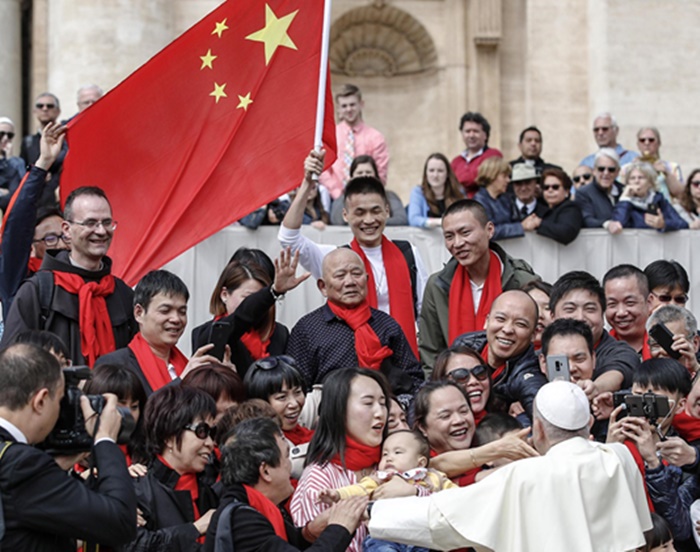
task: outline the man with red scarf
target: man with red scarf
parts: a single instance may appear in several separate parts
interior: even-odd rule
[[[422,362],[431,369],[438,353],[451,345],[456,337],[464,333],[483,330],[486,317],[494,300],[502,291],[521,288],[523,284],[539,278],[526,261],[511,258],[501,247],[490,241],[495,229],[482,205],[474,200],[461,200],[450,205],[443,216],[442,227],[445,245],[452,257],[442,270],[430,276],[425,291],[420,317],[419,349]]]
[[[379,310],[371,308],[367,300],[368,292],[368,276],[363,262],[358,254],[348,248],[339,248],[328,254],[323,261],[323,277],[318,280],[318,287],[327,300],[326,304],[301,318],[291,332],[286,352],[294,358],[308,388],[315,384],[322,383],[326,375],[336,369],[358,366],[382,371],[387,376],[395,395],[411,395],[417,391],[424,378],[419,362],[413,353],[400,326],[392,317]]]
[[[392,316],[400,325],[415,355],[419,355],[416,336],[416,318],[420,311],[427,273],[417,249],[409,242],[401,240],[391,241],[383,235],[390,212],[387,196],[381,181],[372,177],[358,177],[351,180],[345,188],[343,216],[355,237],[348,246],[361,257],[369,278],[367,300],[370,306]],[[317,244],[300,233],[304,211],[313,182],[313,175],[322,171],[325,152],[312,151],[305,161],[305,178],[280,227],[279,239],[284,249],[289,247],[298,252],[302,266],[317,279],[321,278],[323,258],[337,247],[333,245]]]
[[[177,276],[165,270],[156,270],[148,273],[138,283],[134,292],[134,315],[139,327],[139,331],[128,345],[100,358],[96,365],[111,364],[125,366],[136,374],[140,379],[147,396],[159,389],[183,377],[186,371],[205,364],[219,363],[218,359],[204,353],[212,346],[206,346],[199,349],[189,361],[176,346],[187,325],[187,303],[189,299],[189,292],[184,282]]]
[[[111,206],[103,190],[97,187],[82,187],[73,191],[66,200],[62,227],[63,233],[72,246],[70,251],[48,251],[38,272],[20,287],[8,315],[1,346],[9,343],[17,333],[31,329],[49,330],[59,336],[68,347],[73,363],[93,365],[97,358],[118,348],[126,346],[137,330],[132,313],[133,292],[124,282],[111,274],[112,261],[107,255],[117,224],[112,217]]]

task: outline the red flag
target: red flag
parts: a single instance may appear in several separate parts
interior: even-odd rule
[[[228,0],[142,66],[108,94],[68,124],[69,153],[64,164],[61,188],[63,202],[70,191],[84,185],[98,185],[106,191],[118,224],[110,251],[116,274],[132,285],[151,269],[158,268],[207,237],[298,185],[302,177],[302,161],[313,145],[324,0]],[[333,102],[328,84],[323,139],[327,150],[326,167],[335,159],[335,132]]]

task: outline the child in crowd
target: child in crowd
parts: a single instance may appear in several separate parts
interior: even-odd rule
[[[651,517],[653,525],[652,529],[645,532],[645,538],[646,542],[645,546],[637,548],[635,552],[675,552],[672,532],[668,524],[665,519],[655,513],[651,513]]]
[[[484,417],[476,429],[474,439],[472,446],[477,447],[482,446],[499,439],[510,433],[517,432],[524,428],[517,419],[505,413],[497,412],[488,414]],[[489,463],[485,467],[492,468],[497,468],[512,462],[504,457]],[[483,476],[488,474],[488,471],[482,472]],[[481,478],[477,476],[477,481]]]

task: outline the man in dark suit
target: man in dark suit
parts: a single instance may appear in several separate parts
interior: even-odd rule
[[[583,227],[590,228],[607,227],[611,220],[613,210],[621,195],[623,186],[615,180],[620,173],[620,158],[612,148],[602,148],[595,154],[594,163],[594,181],[582,187],[576,192],[575,201],[580,207],[583,215]]]
[[[62,551],[76,551],[76,539],[112,546],[121,546],[136,536],[136,497],[123,455],[115,443],[122,419],[116,408],[117,398],[113,395],[105,395],[106,401],[94,439],[93,457],[98,472],[90,485],[68,476],[52,457],[32,445],[43,442],[58,420],[64,389],[64,378],[58,361],[54,356],[40,348],[29,344],[14,344],[0,353],[0,489],[5,527],[0,546],[3,550]],[[91,433],[95,429],[95,416],[88,400],[81,396],[81,407]]]

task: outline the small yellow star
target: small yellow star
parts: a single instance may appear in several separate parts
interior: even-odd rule
[[[220,85],[215,82],[214,85],[214,91],[213,91],[208,95],[213,96],[216,98],[216,102],[218,105],[218,102],[221,97],[227,97],[227,94],[225,92],[226,82],[222,85]]]
[[[265,44],[265,62],[267,66],[270,60],[278,47],[283,46],[292,49],[297,50],[296,46],[287,33],[288,29],[299,10],[293,12],[278,19],[268,4],[266,4],[266,23],[264,28],[247,36],[247,40],[262,42]]]
[[[219,56],[212,55],[211,50],[210,48],[205,55],[206,56],[200,56],[201,61],[202,59],[202,64],[200,70],[204,69],[206,67],[213,69],[212,61],[213,62]]]
[[[220,39],[224,31],[229,29],[229,28],[226,24],[227,18],[225,18],[220,22],[216,22],[216,26],[214,31],[212,31],[212,35],[216,34]]]
[[[250,97],[251,92],[249,92],[244,96],[238,95],[239,103],[237,107],[237,109],[241,108],[245,110],[246,112],[248,107],[252,102],[253,104],[253,101]]]

